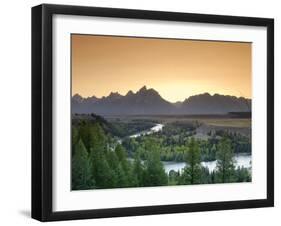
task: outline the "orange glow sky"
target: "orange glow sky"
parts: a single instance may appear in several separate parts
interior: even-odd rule
[[[81,96],[86,97],[94,95],[98,97],[106,96],[111,92],[118,92],[124,95],[130,90],[135,92],[145,85],[149,88],[155,88],[163,98],[171,102],[182,101],[192,95],[208,92],[212,94],[216,93],[247,97],[251,99],[251,43],[201,41],[166,39],[160,39],[106,36],[84,35],[72,35],[72,95],[79,93]]]

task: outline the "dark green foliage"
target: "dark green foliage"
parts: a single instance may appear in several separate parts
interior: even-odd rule
[[[95,166],[93,169],[93,175],[95,179],[97,187],[103,188],[107,188],[112,186],[113,185],[114,185],[113,177],[114,171],[110,168],[108,163],[104,155],[100,153],[97,153],[97,155],[94,160],[94,158],[92,158],[92,159],[95,165]]]
[[[218,144],[217,157],[217,169],[216,178],[217,182],[221,182],[224,183],[229,182],[233,182],[235,181],[234,174],[234,169],[235,171],[233,156],[234,158],[233,151],[233,150],[230,139],[226,138],[228,137],[223,137]]]
[[[123,147],[121,146],[123,145],[118,144],[115,149],[115,152],[120,162],[121,162],[125,163],[126,159],[126,153]]]
[[[149,129],[154,126],[154,124],[153,122],[145,121],[133,121],[126,123],[118,121],[117,122],[115,121],[116,122],[111,122],[111,126],[109,132],[116,136],[120,137],[122,138],[138,132],[141,131],[143,131]]]
[[[72,154],[71,152],[73,158],[73,156],[75,148],[75,146],[78,142],[80,138],[79,137],[79,132],[75,126],[73,126],[72,129]]]
[[[243,167],[237,167],[239,168],[235,170],[236,183],[237,182],[251,182],[251,175],[248,169],[247,169]]]
[[[117,156],[115,151],[109,151],[107,154],[107,161],[111,169],[116,169],[118,167],[119,161],[118,157]]]
[[[91,175],[91,165],[89,160],[87,151],[81,139],[80,139],[77,143],[74,148],[74,154],[72,158],[72,189],[74,190],[78,190],[89,189],[94,187],[94,181]]]
[[[141,162],[140,156],[139,152],[136,152],[134,160],[133,169],[133,173],[135,176],[135,186],[139,187],[144,186],[144,176],[145,176],[144,174],[145,170],[144,172],[144,167],[142,163]]]
[[[119,144],[118,144],[115,149],[115,152],[119,160],[120,165],[121,167],[124,172],[126,178],[126,182],[121,186],[126,187],[131,187],[135,185],[136,183],[136,179],[134,174],[133,176],[133,167],[131,163],[128,159],[127,153],[123,146]]]
[[[129,181],[125,171],[124,170],[121,163],[119,163],[117,168],[116,171],[117,179],[117,183],[116,187],[128,187]]]
[[[182,175],[181,174],[180,184],[197,184],[201,183],[201,161],[200,150],[198,144],[198,142],[192,137],[189,142],[186,154],[186,161],[187,165],[184,169]]]
[[[240,134],[241,133],[231,133],[226,131],[220,130],[218,131],[216,131],[216,135],[220,136],[221,137],[225,137],[231,140],[231,142],[233,149],[234,153],[251,153],[251,141],[250,137],[245,136]]]
[[[203,184],[209,184],[214,183],[214,180],[212,178],[212,173],[210,173],[208,168],[206,167],[202,167],[201,165],[201,172],[200,183]]]
[[[125,138],[122,144],[126,149],[130,157],[134,156],[134,152],[145,143],[147,138],[155,138],[160,146],[160,155],[161,161],[174,161],[181,162],[185,161],[184,153],[183,149],[190,138],[196,133],[193,126],[195,124],[183,124],[186,126],[182,126],[178,123],[172,123],[165,126],[162,132],[157,133],[146,136],[142,136],[135,138]],[[230,139],[232,144],[234,154],[235,153],[251,153],[251,142],[249,137],[243,136],[237,133],[230,133],[218,131],[218,134],[214,131],[211,135],[204,140],[197,140],[198,145],[200,150],[200,155],[201,161],[212,161],[216,160],[217,145],[221,138],[222,134]],[[141,154],[141,159],[145,159],[145,155],[143,151]]]
[[[212,161],[216,160],[216,149],[217,151],[216,144],[212,142],[211,143],[208,139],[208,141],[201,141],[199,145],[200,145],[201,153],[201,160],[204,161]]]
[[[168,181],[168,179],[167,174],[166,174],[162,163],[160,160],[159,146],[157,144],[154,139],[150,139],[146,141],[145,148],[147,151],[147,159],[145,162],[144,183],[145,186],[154,186],[167,185]]]
[[[197,141],[192,137],[190,141],[188,146],[188,150],[187,154],[186,161],[189,166],[190,170],[190,180],[191,184],[200,183],[200,178],[201,168],[200,161],[201,163],[201,159],[200,150]]]
[[[102,118],[95,116],[90,116],[89,120],[80,120],[76,119],[72,127],[72,190],[78,190],[87,189],[137,187],[150,186],[196,184],[222,183],[235,182],[247,182],[251,181],[251,169],[245,168],[234,168],[233,156],[236,151],[240,152],[251,147],[248,139],[238,134],[231,134],[225,133],[222,138],[214,134],[205,140],[193,139],[197,123],[188,123],[181,125],[181,123],[172,123],[165,126],[163,131],[153,134],[142,136],[135,138],[125,138],[120,142],[111,131],[113,126]],[[186,168],[177,172],[172,170],[167,174],[164,169],[162,161],[171,161],[186,162]],[[201,161],[209,161],[217,159],[218,163],[216,171],[212,172],[201,166]],[[141,128],[137,126],[133,128]]]
[[[169,185],[178,185],[180,180],[180,173],[179,171],[171,170],[170,171],[168,176],[169,176],[168,180],[169,178]]]

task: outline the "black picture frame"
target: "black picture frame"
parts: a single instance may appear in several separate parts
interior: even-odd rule
[[[32,8],[32,218],[42,221],[71,220],[75,219],[98,218],[143,215],[203,211],[266,207],[274,206],[274,20],[266,18],[240,17],[234,16],[210,15],[172,12],[150,11],[126,9],[73,6],[43,4]],[[190,22],[235,25],[262,26],[267,28],[267,198],[255,200],[216,202],[188,204],[175,204],[155,206],[150,206],[123,208],[97,209],[93,210],[79,210],[56,212],[52,210],[52,101],[53,96],[52,91],[52,19],[55,14],[91,16],[136,19]]]

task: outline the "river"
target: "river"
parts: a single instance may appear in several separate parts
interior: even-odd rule
[[[234,156],[234,160],[235,164],[234,164],[236,168],[240,166],[241,167],[249,168],[251,165],[251,155],[243,153],[239,154],[237,154]],[[186,165],[186,163],[184,162],[165,161],[162,161],[166,173],[168,173],[171,171],[169,170],[181,171]],[[213,161],[204,162],[201,162],[201,165],[208,168],[210,172],[214,171],[216,167],[217,160]]]
[[[161,131],[163,129],[164,125],[162,124],[154,124],[156,125],[152,127],[148,130],[142,131],[135,134],[128,136],[131,138],[136,138],[140,136],[147,135],[157,132]],[[120,144],[122,144],[122,139],[118,138],[120,139],[117,139],[117,142]]]
[[[163,124],[157,124],[148,130],[139,132],[139,133],[134,134],[128,137],[133,138],[134,138],[144,135],[148,135],[153,133],[158,132],[162,130],[164,126]]]
[[[234,159],[235,167],[242,167],[249,168],[251,165],[251,159],[252,159],[251,155],[243,153],[239,154],[235,154]],[[181,171],[186,165],[186,163],[184,162],[166,161],[162,161],[166,173],[170,173],[170,170]],[[158,132],[162,130],[164,126],[164,124],[155,124],[155,126],[154,126],[148,130],[139,132],[128,137],[132,138],[135,138],[143,135],[147,135]],[[210,172],[214,171],[216,167],[217,160],[213,161],[205,161],[201,162],[201,165],[208,168]]]

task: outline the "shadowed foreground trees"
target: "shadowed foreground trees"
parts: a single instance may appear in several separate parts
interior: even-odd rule
[[[76,145],[74,147],[74,154],[72,158],[72,187],[74,190],[87,189],[93,188],[95,185],[94,180],[92,176],[91,171],[92,166],[89,160],[87,151],[81,139],[80,139]]]
[[[82,123],[74,134],[75,138],[76,144],[73,144],[74,150],[72,154],[72,189],[77,190],[97,188],[137,187],[140,186],[159,186],[168,184],[168,177],[160,160],[159,145],[158,147],[156,141],[152,139],[148,141],[145,147],[148,151],[147,159],[143,164],[138,153],[133,161],[128,160],[127,152],[123,146],[119,144],[114,148],[109,148],[107,143],[108,138],[98,123],[90,125],[86,123]]]
[[[234,157],[233,148],[229,139],[225,137],[223,137],[220,141],[218,145],[217,156],[217,164],[216,168],[217,168],[216,178],[216,182],[224,183],[229,182],[233,182],[235,181],[234,172],[235,174],[235,169],[233,157]]]
[[[145,168],[144,174],[143,181],[144,186],[152,186],[167,185],[168,181],[168,178],[163,166],[163,164],[160,160],[160,148],[158,144],[153,139],[149,139],[145,145],[145,147],[147,150],[147,159],[144,164]]]
[[[201,159],[200,152],[198,144],[195,140],[194,138],[191,138],[187,145],[186,156],[185,158],[186,160],[187,165],[186,166],[183,170],[183,172],[180,179],[180,183],[183,184],[197,184],[201,183],[201,174],[202,168],[200,162],[201,164]]]
[[[110,134],[106,134],[103,128],[98,122],[94,123],[92,122],[82,121],[77,125],[72,128],[72,190],[79,190],[88,189],[111,188],[140,187],[147,186],[179,185],[196,184],[240,182],[251,181],[251,175],[249,170],[243,167],[235,169],[233,159],[233,144],[228,137],[224,137],[219,141],[217,145],[213,144],[216,151],[217,166],[215,172],[209,172],[208,168],[205,168],[201,165],[202,157],[200,142],[191,137],[185,141],[182,145],[173,151],[180,152],[184,157],[186,164],[185,168],[181,171],[176,172],[172,170],[167,174],[161,161],[161,153],[163,153],[163,146],[161,146],[161,140],[156,136],[148,136],[142,139],[142,143],[136,143],[136,150],[129,156],[130,152],[121,144],[117,142]]]

